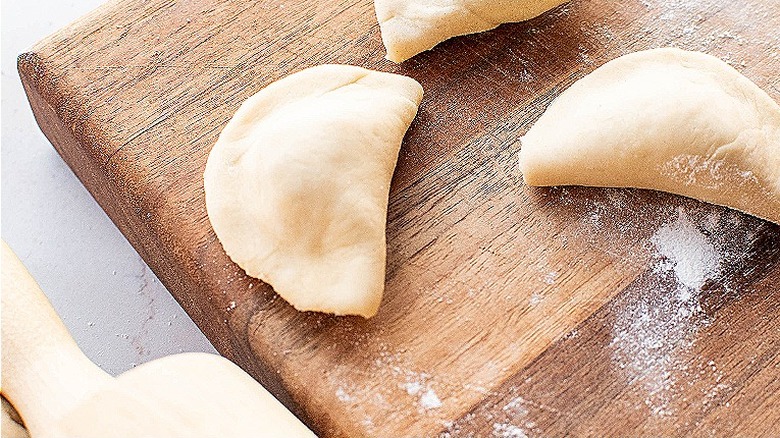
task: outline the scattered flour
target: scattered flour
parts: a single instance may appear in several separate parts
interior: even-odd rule
[[[485,422],[492,423],[492,431],[491,435],[495,438],[525,438],[530,434],[544,436],[542,431],[537,428],[535,423],[529,419],[529,407],[541,409],[552,409],[519,396],[512,399],[503,406],[500,411],[488,410],[468,413],[456,422],[445,425],[447,429],[441,434],[439,438],[468,437],[476,436],[470,431],[464,431],[461,427]]]
[[[651,240],[658,253],[664,259],[656,265],[656,269],[673,272],[678,283],[683,287],[689,290],[699,289],[707,279],[714,278],[719,272],[719,255],[714,246],[700,230],[692,223],[683,210],[679,209],[678,217],[673,223],[662,226],[654,235]]]
[[[420,406],[424,409],[436,409],[441,407],[442,403],[441,401],[433,389],[428,389],[420,398],[419,402]]]
[[[758,182],[754,174],[749,171],[744,171],[732,165],[728,165],[725,161],[709,159],[696,155],[682,154],[674,157],[663,165],[661,169],[662,174],[675,180],[685,185],[697,185],[712,189],[718,189],[729,183],[730,180],[737,177],[746,182]]]
[[[343,402],[351,402],[355,400],[341,387],[339,387],[338,389],[337,387],[336,395],[339,400]]]
[[[421,411],[427,411],[441,407],[442,403],[436,392],[430,386],[430,376],[425,373],[417,373],[407,370],[403,370],[403,374],[406,380],[400,387],[405,390],[408,395],[417,398],[417,405]]]
[[[509,423],[493,423],[493,436],[499,438],[527,438],[527,436],[523,430],[516,426]]]
[[[515,417],[524,417],[528,414],[528,410],[525,406],[525,401],[522,397],[518,397],[513,399],[505,405],[501,410]]]
[[[709,322],[701,307],[702,288],[708,280],[717,278],[720,272],[721,255],[707,236],[694,224],[683,210],[679,208],[676,220],[659,228],[650,240],[656,251],[656,261],[651,278],[645,279],[647,288],[660,288],[668,293],[640,295],[637,301],[626,306],[616,317],[611,344],[613,361],[626,375],[630,382],[639,384],[645,391],[644,405],[656,416],[667,416],[673,414],[671,403],[676,396],[678,380],[690,373],[684,359],[694,344],[698,330]]]
[[[420,392],[423,388],[423,385],[419,382],[408,382],[403,385],[405,390],[409,395],[414,396],[420,393]]]
[[[482,394],[490,394],[491,392],[489,389],[481,385],[478,385],[470,383],[466,383],[462,385],[463,389],[475,392]]]
[[[410,407],[416,408],[419,413],[436,417],[440,414],[436,410],[442,407],[444,403],[433,388],[442,385],[434,380],[428,373],[416,371],[407,365],[400,354],[391,352],[383,348],[375,359],[371,370],[366,373],[371,376],[382,375],[384,380],[395,380],[397,385],[377,387],[370,385],[359,385],[352,381],[344,378],[344,374],[339,372],[329,373],[329,377],[337,386],[336,396],[340,401],[361,406],[365,417],[375,422],[373,415],[379,411],[386,411],[399,408],[398,403],[403,403],[403,409]],[[350,370],[346,374],[352,374],[354,370]],[[388,400],[394,400],[393,404]],[[402,396],[404,393],[408,398]]]

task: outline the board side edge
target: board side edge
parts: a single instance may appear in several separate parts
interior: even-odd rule
[[[134,215],[129,200],[121,196],[122,190],[100,166],[101,160],[90,153],[90,148],[79,140],[75,125],[64,120],[55,108],[67,103],[68,98],[62,95],[64,79],[56,84],[52,82],[44,60],[34,50],[19,55],[17,61],[18,73],[35,120],[44,135],[67,165],[128,241],[152,270],[221,354],[235,363],[239,364],[290,410],[310,427],[318,423],[310,418],[303,407],[296,403],[274,370],[249,355],[252,350],[249,345],[236,346],[231,343],[229,333],[218,332],[221,325],[206,323],[209,317],[196,303],[177,291],[192,290],[199,287],[186,272],[179,272],[177,261],[167,259],[163,242],[138,215]],[[147,229],[148,233],[142,233],[138,231]]]

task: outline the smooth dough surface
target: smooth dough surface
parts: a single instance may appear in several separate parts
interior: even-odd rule
[[[183,353],[168,356],[145,363],[118,376],[113,382],[94,391],[66,411],[56,423],[54,438],[240,438],[316,438],[315,434],[261,385],[232,362],[219,356],[205,353]]]
[[[422,87],[412,78],[345,65],[321,65],[293,74],[270,85],[247,100],[223,130],[208,159],[204,177],[207,212],[214,229],[227,254],[250,275],[271,284],[278,294],[298,309],[370,317],[376,313],[384,290],[386,251],[385,230],[389,190],[401,143],[422,99]]]
[[[661,48],[629,54],[609,62],[577,82],[558,97],[522,139],[520,166],[526,184],[540,186],[571,185],[645,188],[665,191],[736,209],[780,224],[780,106],[756,85],[721,60],[706,54],[670,48]]]
[[[387,0],[375,0],[375,9],[381,32],[383,42],[387,50],[387,59],[396,62],[401,62],[417,54],[427,50],[452,37],[480,32],[493,29],[504,23],[524,21],[535,17],[565,2],[565,0]]]

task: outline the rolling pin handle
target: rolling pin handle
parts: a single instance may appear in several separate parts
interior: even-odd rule
[[[22,263],[3,240],[2,245],[2,281],[0,314],[2,339],[2,392],[19,412],[32,436],[49,436],[48,430],[56,421],[79,401],[98,388],[111,381],[111,377],[90,361],[81,351],[52,307],[45,295]]]

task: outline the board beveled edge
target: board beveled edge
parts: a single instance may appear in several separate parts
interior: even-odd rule
[[[17,59],[17,69],[34,117],[41,131],[64,161],[159,279],[221,354],[242,367],[306,424],[315,429],[317,424],[293,398],[275,371],[251,355],[253,350],[246,340],[241,340],[242,345],[234,345],[229,333],[220,333],[218,329],[223,325],[203,323],[207,318],[202,309],[189,300],[181,299],[175,291],[197,289],[199,285],[187,281],[189,277],[178,272],[178,264],[167,259],[163,241],[151,233],[144,237],[135,230],[148,229],[142,218],[135,214],[125,197],[116,195],[122,193],[120,187],[100,169],[101,160],[91,154],[89,145],[83,143],[85,137],[78,120],[65,120],[73,115],[73,107],[78,103],[61,94],[65,80],[59,77],[56,84],[51,81],[46,64],[34,50],[20,54]]]

